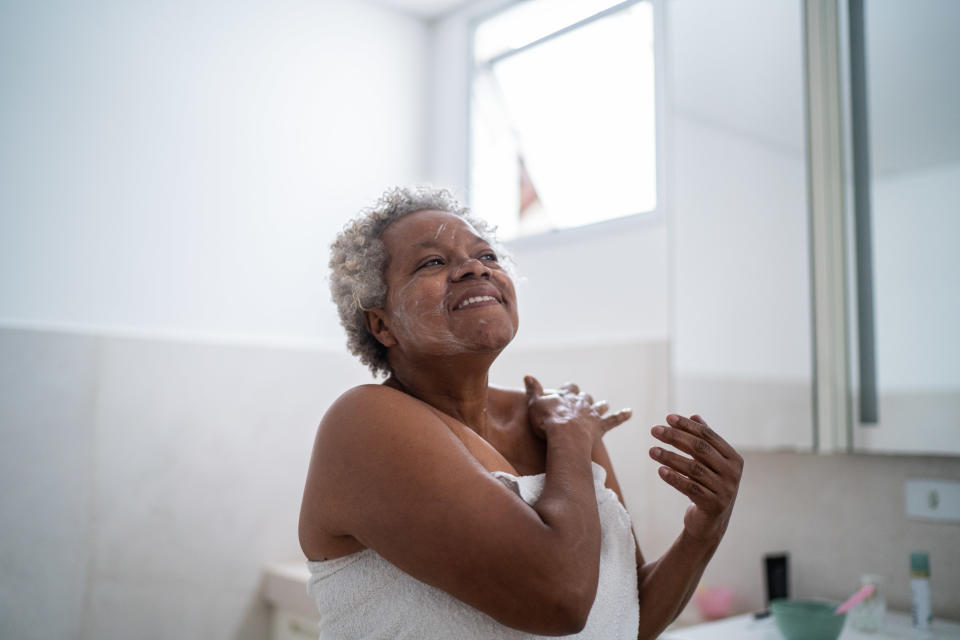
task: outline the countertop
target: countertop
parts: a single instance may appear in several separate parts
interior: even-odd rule
[[[757,620],[749,613],[712,622],[666,632],[660,636],[661,640],[784,640],[777,627],[772,616]],[[930,640],[953,639],[960,638],[960,623],[934,619],[931,633],[922,635],[913,628],[909,614],[898,612],[888,611],[883,628],[878,633],[867,633],[852,628],[849,618],[838,640],[912,640],[917,639]]]

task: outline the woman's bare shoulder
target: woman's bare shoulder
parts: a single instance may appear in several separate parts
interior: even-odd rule
[[[351,388],[339,396],[326,411],[317,429],[305,487],[301,512],[301,540],[305,553],[318,557],[335,557],[365,546],[353,540],[351,520],[360,510],[357,506],[358,492],[377,484],[381,473],[388,473],[395,478],[407,472],[416,460],[395,453],[411,446],[428,447],[445,446],[445,434],[437,423],[438,419],[422,402],[396,389],[376,384],[367,384]],[[431,434],[431,439],[417,445],[414,441],[424,439],[425,434]]]
[[[367,419],[378,414],[389,415],[395,418],[400,418],[411,413],[431,412],[427,404],[399,390],[380,384],[365,384],[356,386],[342,393],[330,406],[324,415],[320,426],[349,424]],[[398,416],[395,412],[402,408],[403,413]]]
[[[383,385],[367,384],[354,387],[341,394],[329,407],[320,422],[315,441],[315,455],[328,460],[332,457],[349,458],[355,455],[365,455],[372,444],[388,439],[416,437],[425,426],[443,424],[436,412],[423,402],[401,391]]]
[[[353,387],[342,393],[334,402],[331,406],[331,409],[343,404],[351,405],[355,403],[365,403],[371,400],[393,399],[395,401],[416,401],[416,399],[409,395],[392,387],[382,384],[367,383]]]

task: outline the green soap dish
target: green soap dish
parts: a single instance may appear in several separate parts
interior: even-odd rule
[[[787,640],[836,640],[843,628],[846,614],[835,615],[839,603],[824,601],[782,599],[776,599],[769,604],[777,626]]]

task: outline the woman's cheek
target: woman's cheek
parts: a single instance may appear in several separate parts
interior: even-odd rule
[[[403,333],[416,340],[435,341],[439,340],[446,341],[450,339],[449,329],[444,319],[445,311],[442,302],[433,302],[420,299],[416,299],[395,307],[394,322]]]

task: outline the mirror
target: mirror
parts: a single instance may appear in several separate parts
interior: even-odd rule
[[[953,80],[955,60],[960,60],[960,3],[936,0],[910,4],[890,0],[778,3],[737,0],[735,10],[704,11],[705,2],[668,2],[670,102],[671,274],[672,393],[676,406],[698,406],[722,422],[736,425],[730,439],[742,449],[952,455],[960,454],[960,263],[955,246],[960,233],[960,85]]]
[[[853,170],[849,172],[853,195],[852,271],[855,275],[851,334],[854,402],[853,450],[866,452],[960,454],[960,252],[955,248],[960,235],[960,87],[956,80],[956,61],[960,59],[960,3],[945,0],[905,3],[894,0],[858,0],[849,2],[850,124]]]

